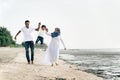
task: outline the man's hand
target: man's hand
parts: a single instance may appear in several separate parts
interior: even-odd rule
[[[16,36],[14,38],[16,41]]]
[[[41,24],[41,22],[39,22],[38,25],[39,27]]]
[[[38,28],[35,29],[35,31],[39,31],[41,24],[41,22],[38,23]]]
[[[18,35],[22,32],[20,31],[18,31],[18,32],[14,38],[16,40]]]

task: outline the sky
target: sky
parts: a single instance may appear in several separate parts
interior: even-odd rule
[[[12,36],[14,37],[17,32],[23,27],[24,27],[24,21],[26,20],[30,20],[31,22],[31,26],[36,27],[37,27],[39,21],[40,22],[46,25],[49,30],[49,32],[53,32],[55,27],[57,27],[61,28],[61,35],[68,49],[89,49],[108,48],[120,48],[120,4],[120,0],[0,0],[0,26],[4,26],[8,28],[11,32]],[[17,43],[21,43],[23,41],[23,37],[21,33],[17,38]],[[51,37],[47,36],[45,36],[45,43],[49,44]],[[33,34],[34,40],[36,39],[38,32],[34,32]]]

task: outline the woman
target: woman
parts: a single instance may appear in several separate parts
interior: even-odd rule
[[[59,52],[60,42],[63,44],[65,51],[66,49],[65,45],[60,35],[61,33],[60,34],[60,29],[59,28],[55,28],[55,31],[54,32],[50,34],[51,33],[46,32],[46,34],[52,37],[52,39],[49,45],[47,50],[46,50],[44,59],[43,64],[47,64],[53,66],[54,64],[58,65],[58,62],[57,61],[59,56]],[[46,31],[47,31],[47,30],[46,29]]]

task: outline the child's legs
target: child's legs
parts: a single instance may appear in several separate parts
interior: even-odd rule
[[[40,42],[41,40],[41,46],[43,44],[44,38],[41,37]]]
[[[35,41],[36,45],[38,43],[40,39],[39,40],[39,36],[38,35],[36,42]]]
[[[39,41],[40,40],[42,46],[44,38],[40,36],[39,37]]]

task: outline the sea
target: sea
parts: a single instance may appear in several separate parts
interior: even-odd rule
[[[60,52],[60,59],[61,59],[69,63],[77,66],[78,68],[78,70],[80,70],[90,73],[97,75],[98,77],[102,77],[105,80],[120,80],[120,49],[71,49],[66,51],[62,50]]]

